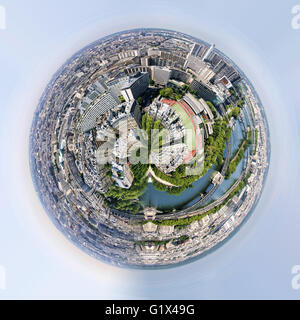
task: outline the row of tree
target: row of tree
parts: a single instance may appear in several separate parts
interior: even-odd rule
[[[182,88],[178,87],[167,87],[160,90],[160,94],[161,96],[169,99],[178,100],[182,99],[185,94],[185,92]]]
[[[227,171],[225,175],[225,179],[229,179],[232,173],[233,173],[237,170],[236,169],[240,162],[244,157],[245,152],[249,147],[252,143],[251,132],[251,130],[248,130],[247,135],[247,136],[240,144],[238,150],[231,161],[228,167]]]
[[[146,174],[148,170],[148,165],[139,163],[137,164],[131,165],[131,170],[134,177],[132,185],[129,189],[124,189],[119,187],[113,184],[106,193],[105,197],[109,199],[110,204],[115,208],[119,210],[130,211],[128,212],[136,213],[140,211],[142,207],[141,203],[138,200],[140,196],[144,193],[148,183],[147,179]]]
[[[228,126],[228,120],[222,120],[218,118],[215,122],[213,129],[213,135],[208,137],[205,142],[205,146],[204,149],[205,153],[204,168],[202,175],[203,175],[211,168],[214,163],[217,169],[222,166],[223,160],[223,156],[225,149],[226,145],[226,141],[228,141],[231,135],[231,130]]]
[[[178,195],[180,194],[188,188],[190,187],[194,187],[192,185],[186,186],[173,187],[169,186],[166,185],[161,183],[155,179],[153,177],[152,182],[152,183],[155,189],[166,192],[171,195]]]
[[[175,170],[169,174],[166,174],[161,171],[154,165],[152,165],[152,168],[156,176],[163,180],[168,182],[176,186],[188,188],[192,183],[200,178],[200,175],[195,175],[187,176],[186,173],[186,165],[182,164]]]

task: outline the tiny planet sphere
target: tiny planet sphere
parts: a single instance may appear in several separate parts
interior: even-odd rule
[[[97,259],[116,266],[138,268],[159,268],[177,266],[202,257],[231,237],[247,219],[260,198],[268,170],[270,149],[268,125],[262,104],[254,88],[246,76],[233,61],[211,44],[180,32],[160,29],[135,29],[114,34],[101,39],[84,48],[71,57],[55,74],[43,93],[34,115],[30,136],[30,164],[34,185],[47,214],[59,230],[80,249]]]

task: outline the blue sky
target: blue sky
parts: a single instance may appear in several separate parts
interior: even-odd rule
[[[292,9],[300,0],[274,1],[189,1],[107,1],[97,0],[33,1],[0,0],[0,5],[6,8],[6,30],[0,30],[0,145],[1,149],[0,168],[0,198],[1,202],[0,245],[0,265],[6,269],[6,290],[0,290],[0,299],[19,298],[89,298],[93,299],[174,298],[214,299],[237,298],[300,298],[300,290],[293,290],[291,286],[291,267],[300,263],[300,218],[298,206],[299,157],[299,74],[300,30],[291,29]],[[251,218],[235,236],[220,249],[204,258],[186,266],[162,271],[144,271],[122,270],[107,266],[87,256],[67,241],[55,228],[45,214],[33,189],[28,166],[28,135],[33,113],[43,89],[53,74],[69,56],[85,45],[105,35],[133,27],[161,27],[181,31],[215,44],[241,67],[253,83],[263,102],[270,125],[272,149],[272,157],[268,180],[260,202]]]

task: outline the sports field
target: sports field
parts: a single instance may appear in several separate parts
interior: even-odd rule
[[[191,113],[192,111],[187,109],[186,106],[181,103],[177,102],[175,102],[172,106],[172,107],[180,118],[185,129],[187,134],[188,131],[191,136],[187,140],[187,142],[188,150],[192,152],[196,149],[196,127],[192,119],[193,114]]]

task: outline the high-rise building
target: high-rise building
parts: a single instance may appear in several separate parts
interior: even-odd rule
[[[220,60],[214,67],[214,69],[213,69],[215,73],[219,73],[222,69],[226,67],[226,62],[222,60]]]
[[[156,66],[152,66],[154,67],[151,67],[152,73],[152,80],[156,83],[160,85],[165,85],[169,82],[171,74],[171,70],[169,68],[165,68]]]
[[[198,56],[200,52],[202,46],[200,44],[194,43],[194,44],[191,50],[190,54],[194,56]]]
[[[121,90],[125,84],[127,84],[129,77],[127,76],[123,77],[121,77],[110,80],[106,82],[106,85],[112,94],[117,95],[115,96],[120,96],[122,95]]]
[[[188,56],[192,56],[199,57],[202,59],[206,52],[207,52],[208,48],[208,47],[203,44],[194,43],[194,44],[191,50],[188,55]]]
[[[202,59],[204,61],[208,60],[208,59],[210,55],[213,51],[215,47],[215,46],[213,43],[205,54]]]
[[[139,73],[133,76],[130,76],[128,80],[123,86],[121,90],[121,93],[126,101],[127,102],[129,102],[136,99],[144,93],[147,89],[149,85],[149,75],[146,71],[145,73]]]
[[[185,83],[189,83],[191,81],[192,77],[191,75],[181,70],[177,69],[171,69],[171,79],[176,79],[174,80],[180,81]]]
[[[140,106],[135,102],[137,101],[132,101],[129,103],[127,103],[126,109],[125,111],[132,116],[138,125],[140,124],[141,120],[141,113]]]
[[[222,60],[222,59],[217,53],[213,52],[212,52],[209,57],[208,59],[212,66],[214,67],[219,64]]]
[[[215,76],[215,72],[212,69],[207,63],[204,67],[200,69],[198,73],[198,77],[202,82],[207,83]]]
[[[200,50],[198,56],[198,57],[202,59],[207,51],[208,49],[209,48],[203,45]]]
[[[198,57],[193,56],[189,56],[186,61],[185,66],[186,70],[188,68],[195,72],[195,73],[199,73],[205,66],[205,63]]]
[[[229,81],[233,82],[241,78],[239,74],[234,67],[231,66],[227,64],[216,74],[215,79],[217,80],[223,78],[225,76]]]
[[[199,96],[205,100],[214,101],[216,98],[216,94],[212,91],[200,81],[195,79],[194,79],[191,84],[190,87],[192,90],[196,91]]]
[[[188,64],[198,63],[198,59],[200,61],[202,61],[202,59],[206,53],[208,49],[205,45],[201,45],[196,43],[195,42],[191,50],[187,56],[184,64],[183,67],[186,68],[188,67]]]
[[[116,107],[119,103],[119,101],[117,97],[110,92],[106,92],[92,102],[86,109],[83,115],[79,124],[80,129],[83,133],[90,130],[96,126],[97,119],[102,115],[112,108]]]
[[[198,78],[202,81],[206,83],[208,83],[215,75],[215,73],[212,68],[211,64],[208,63],[203,61],[198,57],[192,56],[191,56],[187,59],[186,68],[187,68],[191,70],[195,73],[196,73]]]

